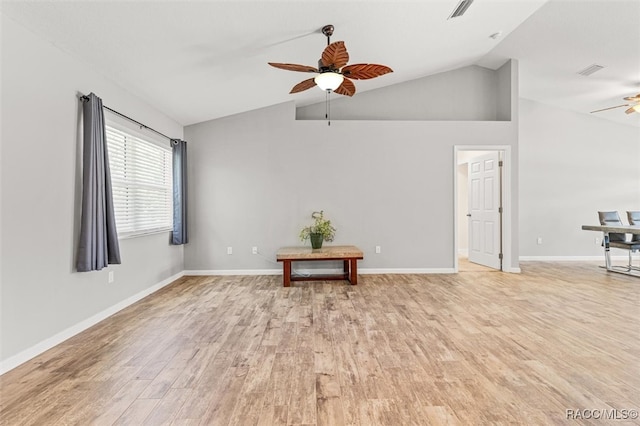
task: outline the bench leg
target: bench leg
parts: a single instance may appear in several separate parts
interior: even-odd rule
[[[350,266],[350,283],[353,285],[357,285],[357,259],[351,259],[349,260]]]
[[[291,277],[291,261],[289,260],[284,260],[283,263],[283,286],[286,287],[290,287]]]

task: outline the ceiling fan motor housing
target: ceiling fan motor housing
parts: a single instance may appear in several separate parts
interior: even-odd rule
[[[340,72],[339,69],[332,66],[324,66],[322,59],[319,59],[318,62],[318,69],[320,73],[330,72],[334,72],[338,73]]]

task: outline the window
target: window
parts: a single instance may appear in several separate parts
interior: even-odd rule
[[[168,230],[172,230],[172,153],[169,147],[164,148],[155,143],[114,127],[106,125],[106,134],[110,166],[116,222],[119,237],[126,237]]]

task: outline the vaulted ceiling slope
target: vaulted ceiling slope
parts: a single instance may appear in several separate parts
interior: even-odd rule
[[[600,1],[578,0],[552,0],[541,8],[507,37],[477,64],[491,68],[509,58],[519,59],[521,97],[582,113],[628,103],[622,99],[640,93],[640,0],[604,0]],[[626,107],[593,114],[600,118],[640,127],[640,114],[625,114]],[[587,77],[577,73],[594,64],[605,67]]]
[[[334,24],[335,31],[332,41],[344,40],[350,54],[350,63],[368,62],[389,64],[395,72],[377,79],[361,82],[357,90],[361,92],[473,64],[496,68],[510,55],[521,59],[521,93],[533,99],[570,108],[589,109],[637,92],[638,27],[629,27],[639,1],[485,0],[474,2],[462,18],[447,19],[459,0],[348,2],[299,0],[295,1],[126,1],[59,1],[37,2],[4,0],[1,12],[73,56],[90,64],[111,79],[182,124],[187,125],[292,100],[303,106],[324,100],[321,90],[310,90],[294,95],[287,94],[302,75],[271,68],[266,62],[287,62],[315,65],[327,41],[319,30],[326,24]],[[588,100],[586,93],[593,92],[589,84],[573,85],[573,73],[594,62],[606,62],[601,77],[613,80],[598,92],[598,104],[583,104],[575,99]],[[636,68],[636,82],[630,74],[629,68]],[[570,73],[572,77],[556,77],[561,72]],[[607,4],[605,16],[601,14],[602,4]],[[499,31],[502,37],[490,38]]]

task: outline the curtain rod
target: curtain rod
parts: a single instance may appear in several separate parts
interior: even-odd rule
[[[120,116],[138,125],[142,128],[149,130],[171,141],[179,138],[171,138],[162,133],[131,118],[104,105],[103,104],[103,109],[107,109],[107,110]],[[89,101],[89,96],[83,95],[79,98],[83,102]]]

